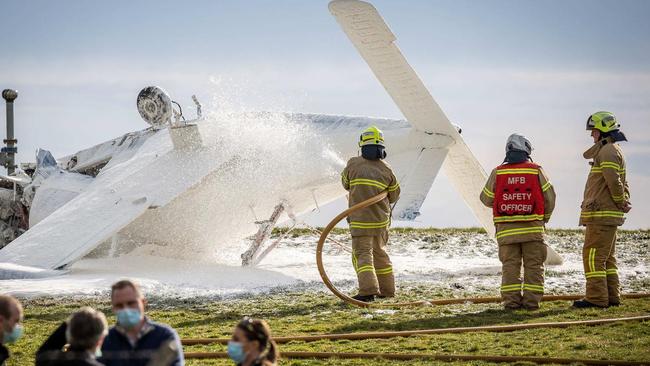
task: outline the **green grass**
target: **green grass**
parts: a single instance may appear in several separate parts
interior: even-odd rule
[[[242,299],[215,302],[205,299],[178,300],[150,298],[149,315],[155,320],[169,324],[179,331],[181,338],[200,337],[228,337],[237,321],[245,315],[267,319],[275,335],[291,335],[325,333],[404,330],[595,319],[650,314],[650,299],[628,300],[621,307],[606,309],[575,310],[569,308],[570,302],[544,303],[541,310],[534,312],[521,311],[509,312],[501,310],[498,304],[463,305],[411,308],[390,312],[360,309],[343,304],[328,293],[299,293],[260,295]],[[446,334],[381,340],[297,342],[281,345],[281,350],[301,351],[434,353],[488,355],[515,355],[599,359],[616,359],[632,361],[650,361],[650,322],[629,322],[603,326],[524,330],[506,333],[490,333]],[[10,349],[14,356],[7,364],[13,366],[33,364],[34,352],[52,330],[73,311],[83,305],[95,306],[109,315],[109,322],[114,322],[107,301],[86,299],[77,301],[56,299],[25,300],[25,337]],[[283,360],[281,365],[374,365],[381,364],[416,365],[431,365],[432,361],[416,361],[392,362],[377,360]],[[407,300],[451,296],[449,292],[439,293],[420,286],[401,290],[401,300]],[[224,345],[187,346],[184,351],[225,351]],[[232,365],[228,360],[191,360],[187,365]],[[488,363],[474,362],[481,365]]]

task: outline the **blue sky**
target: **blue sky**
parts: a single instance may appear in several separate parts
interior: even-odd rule
[[[135,97],[143,85],[159,84],[180,100],[196,93],[201,100],[211,100],[214,90],[225,85],[237,89],[236,102],[251,108],[401,118],[401,115],[329,14],[326,1],[108,1],[5,1],[0,14],[0,31],[5,37],[0,55],[0,88],[13,87],[21,92],[15,108],[21,161],[32,160],[36,147],[49,148],[58,157],[130,131],[145,127],[135,108]],[[373,1],[397,37],[400,48],[452,121],[463,126],[465,138],[487,170],[500,162],[505,137],[516,130],[528,135],[536,147],[534,158],[544,166],[557,187],[560,202],[551,226],[575,227],[586,170],[581,154],[591,143],[583,128],[587,115],[599,109],[615,111],[631,141],[623,146],[627,155],[634,207],[626,226],[650,228],[650,194],[642,191],[650,184],[650,34],[649,1],[512,1]],[[420,225],[451,226],[476,225],[442,175],[431,190]],[[319,216],[326,217],[335,211],[336,205]],[[215,87],[214,78],[222,81]]]

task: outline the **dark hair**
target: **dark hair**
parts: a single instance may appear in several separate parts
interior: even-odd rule
[[[0,314],[3,318],[8,319],[12,317],[14,309],[18,310],[19,316],[22,312],[22,307],[19,301],[12,296],[8,295],[0,295]]]
[[[126,280],[121,280],[115,283],[111,286],[111,300],[113,297],[113,295],[115,291],[123,289],[129,287],[131,288],[135,291],[138,298],[142,298],[142,294],[140,290],[140,287],[134,282],[130,280],[124,279]]]
[[[259,348],[261,354],[258,360],[263,362],[261,363],[265,365],[274,365],[278,360],[280,356],[278,346],[272,338],[270,329],[268,325],[264,320],[258,319],[253,319],[245,316],[236,327],[242,330],[249,341],[258,341],[260,345]]]
[[[101,312],[89,307],[85,307],[69,316],[66,337],[71,347],[82,350],[88,350],[95,346],[102,336],[106,336],[108,327],[105,315]]]

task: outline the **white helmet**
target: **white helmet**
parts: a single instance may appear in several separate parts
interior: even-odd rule
[[[514,133],[508,137],[506,144],[506,152],[513,151],[519,151],[524,152],[529,155],[530,155],[533,149],[532,145],[528,139],[524,136],[520,134]]]

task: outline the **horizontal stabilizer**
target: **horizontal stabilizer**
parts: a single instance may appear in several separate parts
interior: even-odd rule
[[[418,156],[417,160],[410,171],[405,177],[400,177],[400,181],[401,193],[400,198],[393,210],[392,215],[393,220],[398,220],[411,221],[420,215],[420,209],[443,162],[447,153],[447,149],[423,149]]]

